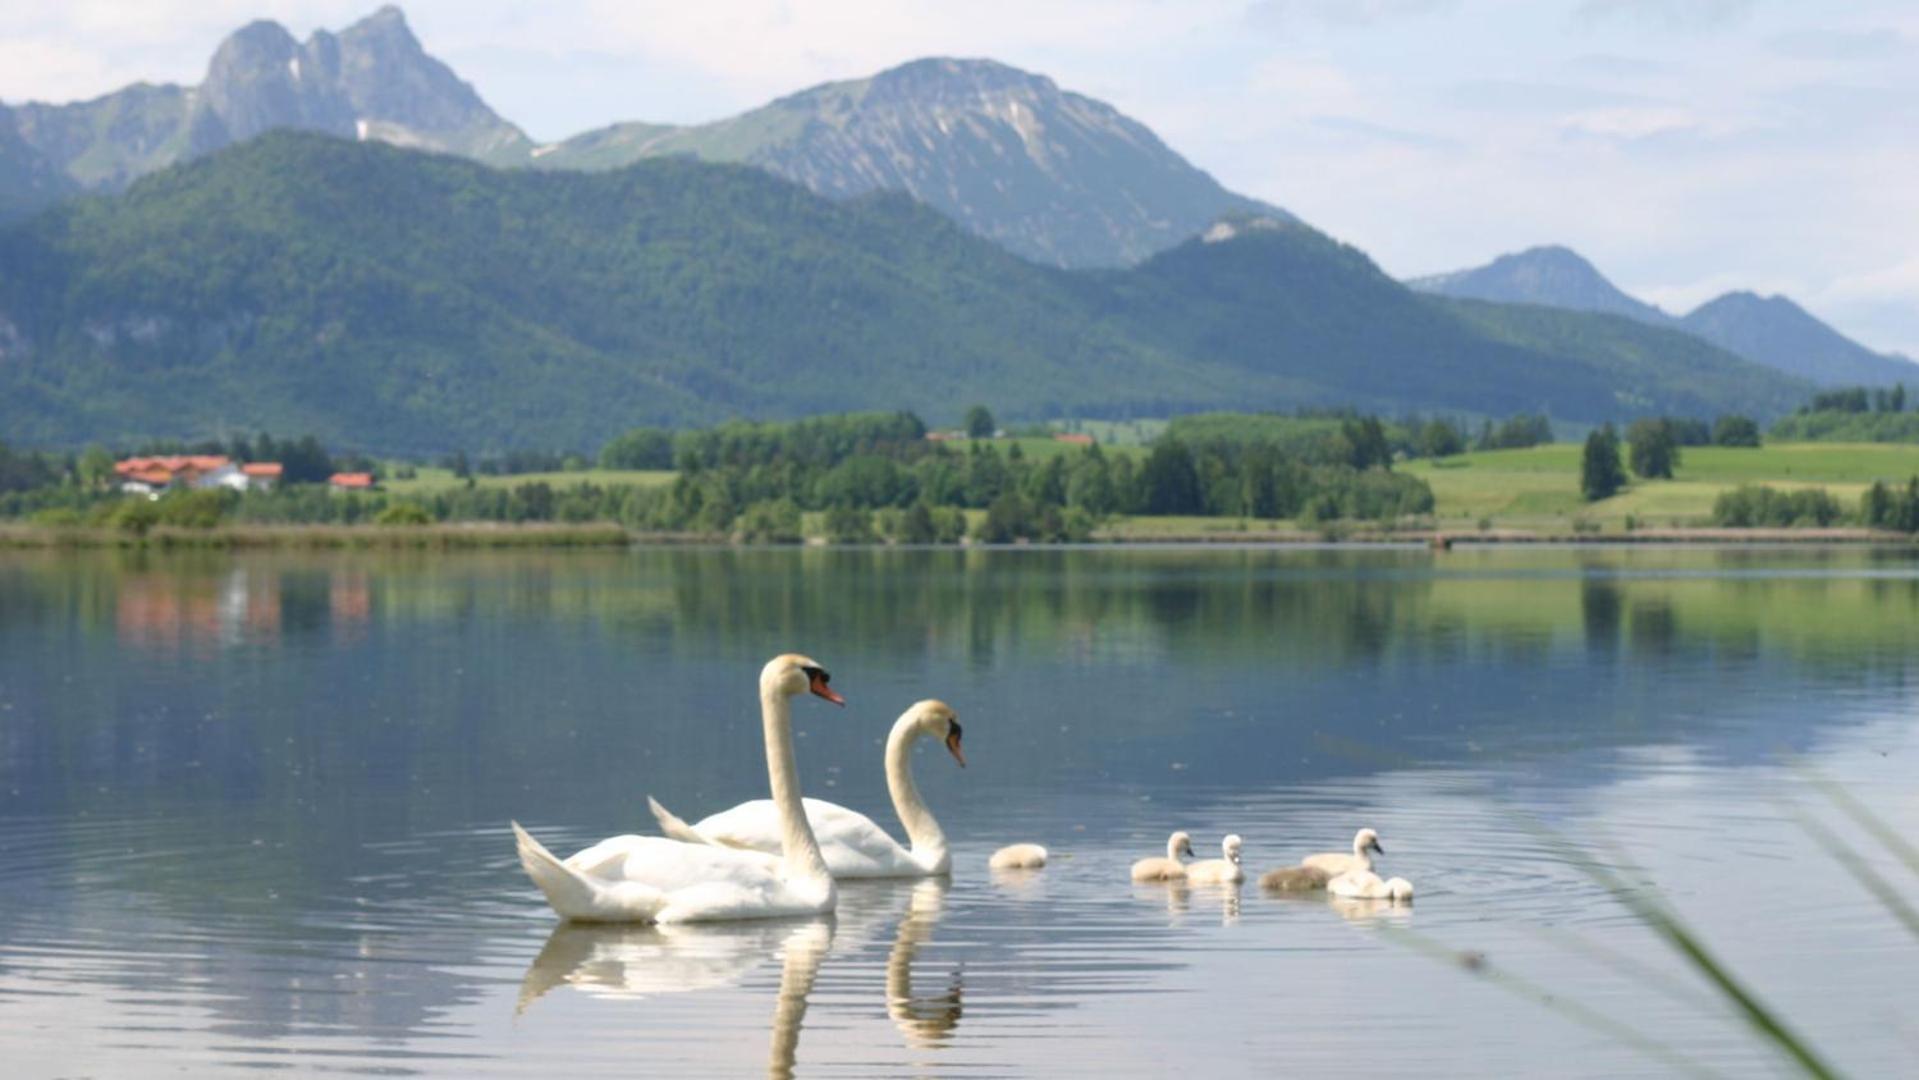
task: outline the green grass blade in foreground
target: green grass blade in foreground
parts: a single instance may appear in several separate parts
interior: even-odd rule
[[[1870,893],[1900,921],[1915,938],[1919,938],[1919,913],[1901,896],[1896,888],[1873,868],[1868,860],[1848,845],[1837,835],[1801,810],[1795,810],[1795,816],[1799,825]]]
[[[1513,994],[1530,1000],[1579,1024],[1637,1050],[1649,1057],[1675,1069],[1698,1076],[1711,1077],[1724,1075],[1668,1046],[1644,1035],[1629,1025],[1613,1019],[1571,998],[1555,993],[1521,976],[1494,967],[1482,954],[1459,951],[1404,927],[1385,931],[1389,939],[1399,941],[1430,957],[1455,966]]]
[[[1807,781],[1816,787],[1848,816],[1889,850],[1914,874],[1919,874],[1919,850],[1845,790],[1843,786],[1806,765],[1800,765],[1798,770]]]
[[[1675,950],[1733,1005],[1743,1020],[1807,1075],[1827,1079],[1839,1075],[1811,1046],[1757,999],[1678,917],[1653,898],[1647,889],[1635,888],[1574,844],[1542,827],[1543,836],[1565,859],[1595,881]]]

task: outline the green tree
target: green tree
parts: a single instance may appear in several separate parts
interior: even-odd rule
[[[600,451],[599,460],[601,468],[627,470],[665,470],[673,467],[673,435],[664,429],[643,427],[632,429],[608,442]]]
[[[90,490],[103,490],[109,486],[115,477],[115,457],[101,445],[95,444],[88,446],[78,459],[77,472],[82,484]]]
[[[1617,434],[1610,423],[1589,433],[1582,456],[1581,491],[1587,501],[1598,501],[1611,497],[1625,485],[1627,477],[1621,463]]]
[[[1196,514],[1201,511],[1199,480],[1192,455],[1184,443],[1175,438],[1164,437],[1156,442],[1140,473],[1141,507],[1144,513],[1157,515]]]
[[[963,423],[968,436],[976,439],[993,437],[998,427],[992,413],[982,404],[977,404],[966,410]]]
[[[887,535],[894,543],[920,545],[935,543],[938,538],[932,511],[924,502],[917,502],[903,511],[885,517]]]
[[[739,543],[798,543],[803,540],[800,509],[790,499],[760,501],[751,505],[739,517],[734,536]]]
[[[1112,472],[1100,447],[1096,443],[1075,457],[1068,469],[1067,505],[1082,509],[1097,518],[1113,512],[1117,509],[1117,499]]]
[[[1466,446],[1465,435],[1457,425],[1444,419],[1435,419],[1428,422],[1419,430],[1418,451],[1427,458],[1442,458],[1462,453]]]
[[[974,535],[984,543],[1010,543],[1020,539],[1033,539],[1039,534],[1039,523],[1030,504],[1017,494],[1009,492],[992,501]]]
[[[844,505],[831,507],[826,513],[824,525],[827,540],[836,544],[863,544],[872,542],[876,539],[872,512],[865,509]]]
[[[1662,418],[1649,418],[1635,421],[1628,430],[1628,441],[1630,445],[1630,461],[1633,472],[1643,478],[1672,478],[1674,469],[1680,462],[1680,452],[1673,424]]]
[[[399,526],[412,527],[432,524],[434,519],[431,513],[416,503],[404,501],[390,503],[374,517],[374,524],[381,526]]]
[[[1714,422],[1712,436],[1713,444],[1724,447],[1758,447],[1761,441],[1759,428],[1755,421],[1748,417],[1737,415],[1722,415]]]

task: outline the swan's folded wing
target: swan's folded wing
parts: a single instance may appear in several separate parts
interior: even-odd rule
[[[828,801],[805,797],[802,802],[807,817],[824,854],[837,877],[846,869],[868,866],[876,869],[905,857],[905,849],[868,816]],[[777,810],[770,800],[753,800],[705,818],[691,827],[709,840],[730,847],[770,853],[781,851],[781,838]]]
[[[631,882],[645,885],[664,893],[673,893],[697,885],[720,883],[756,887],[777,881],[778,859],[761,853],[687,843],[656,837],[628,835],[607,839],[567,859],[567,865],[589,877],[606,882]]]

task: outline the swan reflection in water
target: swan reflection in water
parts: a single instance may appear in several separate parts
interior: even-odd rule
[[[929,941],[943,913],[947,882],[940,878],[926,878],[914,884],[906,911],[900,920],[886,966],[886,993],[888,1013],[911,1047],[930,1048],[944,1045],[956,1030],[962,1012],[963,970],[957,967],[949,974],[943,991],[928,997],[915,995],[911,970],[921,947]]]
[[[1220,914],[1220,926],[1236,926],[1240,918],[1241,898],[1240,884],[1210,884],[1190,885],[1182,880],[1162,883],[1150,883],[1134,889],[1134,895],[1142,899],[1149,899],[1163,894],[1167,912],[1173,917],[1172,924],[1176,925],[1184,922],[1184,917],[1195,910],[1210,911],[1216,904]]]
[[[914,882],[876,882],[843,889],[838,919],[768,920],[738,923],[631,925],[564,922],[556,926],[523,978],[515,1014],[523,1013],[538,999],[564,985],[594,998],[630,1000],[738,986],[770,956],[780,956],[781,974],[770,1039],[768,1076],[791,1077],[809,998],[824,960],[836,946],[844,950],[871,939],[907,895],[886,964],[884,990],[888,1014],[912,1047],[942,1046],[956,1029],[961,1012],[962,979],[955,969],[941,992],[925,996],[914,994],[912,971],[918,952],[930,939],[943,911],[947,881],[932,877]]]
[[[523,978],[516,1013],[524,1013],[533,1002],[563,984],[595,998],[634,999],[736,986],[772,952],[781,956],[781,975],[769,1046],[768,1076],[791,1077],[808,999],[820,967],[834,941],[835,925],[830,919],[719,924],[626,925],[565,922],[556,927]]]
[[[1359,925],[1403,925],[1412,921],[1414,909],[1412,903],[1383,898],[1373,899],[1344,897],[1322,892],[1282,892],[1263,890],[1266,898],[1277,903],[1297,905],[1301,907],[1329,908],[1349,922]]]
[[[1346,920],[1358,924],[1396,925],[1411,922],[1414,909],[1410,903],[1384,898],[1356,898],[1328,895],[1326,899],[1328,904]]]

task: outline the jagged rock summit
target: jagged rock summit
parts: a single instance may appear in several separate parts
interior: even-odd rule
[[[283,127],[460,154],[504,165],[523,160],[531,143],[516,127],[500,118],[449,67],[426,53],[398,7],[386,6],[337,34],[319,30],[302,43],[276,22],[255,21],[230,34],[217,49],[199,86],[137,84],[89,101],[57,105],[28,103],[9,110],[19,137],[43,167],[64,178],[66,188],[116,189],[147,173]]]

